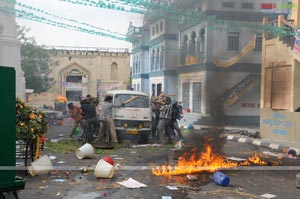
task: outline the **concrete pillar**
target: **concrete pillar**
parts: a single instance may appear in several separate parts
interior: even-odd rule
[[[299,26],[300,24],[300,0],[293,0],[292,2],[293,8],[292,6],[291,19],[295,20],[294,21],[294,26]]]
[[[269,24],[268,23],[268,19],[269,18],[265,17],[263,19],[263,25]],[[267,37],[267,34],[269,34],[264,31],[262,37],[263,35],[263,43],[264,41]]]
[[[265,72],[266,58],[265,60],[266,54],[265,48],[266,42],[267,37],[268,39],[268,33],[264,31],[263,33],[262,50],[262,56],[261,60],[262,58],[261,73],[261,89],[260,106],[262,108],[264,108],[264,89],[265,83],[264,85],[265,77]],[[267,25],[269,21],[267,17],[264,17],[263,20],[263,24],[266,25]]]

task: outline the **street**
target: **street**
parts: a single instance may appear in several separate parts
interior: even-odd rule
[[[0,83],[3,93],[0,125],[3,136],[0,141],[2,154],[0,164],[0,198],[44,199],[95,199],[99,198],[132,199],[230,199],[251,198],[300,199],[300,78],[300,21],[300,0],[261,1],[257,0],[244,1],[238,0],[208,0],[90,1],[55,0],[51,1],[23,0],[0,0]]]
[[[162,198],[162,196],[170,196],[174,198],[264,198],[260,195],[267,194],[271,194],[278,198],[287,198],[294,199],[299,197],[300,189],[297,189],[295,185],[296,173],[299,172],[300,160],[283,158],[279,166],[247,166],[234,169],[227,169],[222,171],[230,178],[230,184],[226,187],[216,185],[211,179],[212,173],[204,172],[193,174],[198,180],[191,180],[187,179],[187,175],[167,176],[157,176],[152,174],[151,169],[154,165],[159,166],[163,164],[169,164],[176,165],[177,159],[170,160],[169,151],[175,148],[171,145],[156,147],[119,148],[112,150],[102,150],[96,154],[93,158],[89,159],[78,160],[74,153],[65,154],[51,153],[45,149],[42,154],[58,157],[52,163],[59,173],[39,176],[34,177],[26,176],[18,171],[26,180],[25,190],[19,192],[19,198],[61,198],[65,199],[78,198],[149,198]],[[195,138],[202,142],[208,139],[211,143],[212,150],[216,149],[220,154],[223,148],[223,157],[230,157],[247,158],[256,153],[263,157],[264,160],[271,162],[274,158],[263,153],[266,149],[251,145],[237,142],[227,141],[219,137],[212,138],[207,134],[202,137],[201,132],[194,130],[194,132],[190,131],[184,131],[185,143],[196,143]],[[120,164],[120,170],[116,170],[112,179],[97,179],[92,171],[87,173],[81,173],[80,170],[70,169],[76,167],[80,168],[84,167],[89,168],[95,166],[100,159],[105,156],[112,156],[116,164]],[[129,189],[116,183],[132,178],[139,182],[147,185],[147,187],[134,189]],[[63,126],[52,126],[47,136],[53,139],[62,133],[67,136],[69,125]],[[166,186],[174,186],[179,190],[171,190]],[[199,149],[204,145],[199,144]]]

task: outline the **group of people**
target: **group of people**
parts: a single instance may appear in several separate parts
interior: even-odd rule
[[[100,125],[97,115],[96,109],[100,101],[88,94],[85,98],[81,99],[80,103],[80,107],[73,104],[72,102],[68,103],[69,114],[73,118],[74,122],[73,127],[71,131],[70,137],[74,137],[77,127],[80,126],[84,129],[86,136],[86,142],[91,144],[93,140],[93,136],[97,137],[95,141],[100,143],[104,137],[107,144],[110,140],[115,144],[119,142],[118,141],[113,119],[112,112],[114,106],[112,102],[114,97],[110,96],[106,96],[103,103],[102,108],[102,125]],[[182,109],[181,102],[178,102],[175,100],[172,101],[170,97],[166,95],[163,92],[157,97],[152,96],[150,101],[152,112],[154,113],[154,117],[152,121],[152,137],[156,139],[161,144],[171,143],[177,134],[178,141],[182,141],[183,137],[177,121],[181,119],[182,115]],[[107,139],[107,135],[110,135],[109,139]]]
[[[86,98],[80,99],[80,107],[71,102],[67,104],[70,116],[72,117],[74,121],[70,136],[71,137],[75,136],[76,128],[79,126],[84,129],[86,138],[85,142],[92,143],[93,139],[93,135],[97,137],[96,142],[106,136],[106,131],[108,130],[110,134],[110,137],[113,143],[118,143],[116,133],[112,116],[112,110],[113,106],[112,101],[113,100],[112,96],[106,96],[102,108],[102,113],[103,123],[100,127],[99,119],[98,121],[97,113],[96,109],[99,103],[98,99],[87,94]]]
[[[172,101],[170,97],[166,95],[162,92],[157,98],[152,95],[150,103],[151,103],[152,112],[154,113],[154,117],[152,121],[152,137],[157,139],[158,142],[162,144],[171,143],[173,140],[176,134],[177,134],[178,141],[183,141],[183,137],[177,121],[181,119],[182,115],[182,109],[181,102],[178,102],[175,100]]]

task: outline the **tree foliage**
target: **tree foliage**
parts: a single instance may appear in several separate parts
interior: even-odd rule
[[[54,65],[54,63],[51,63],[51,55],[52,51],[47,49],[43,46],[38,46],[34,38],[35,37],[29,37],[26,35],[30,30],[23,27],[18,30],[18,38],[21,43],[21,67],[25,74],[26,88],[30,89],[34,89],[35,94],[36,93],[44,92],[53,86],[54,83],[53,78],[50,78],[49,75],[51,71],[50,67]]]

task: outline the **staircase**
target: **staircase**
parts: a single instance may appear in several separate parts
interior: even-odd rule
[[[271,33],[266,33],[265,40],[272,40],[278,37],[280,41],[292,50],[294,50],[293,49],[295,42],[295,36],[297,32],[297,30],[293,20],[289,19],[281,19],[279,16],[277,20],[273,20],[267,23],[266,24],[266,25],[270,25],[274,27],[278,27],[279,20],[282,25],[281,29],[282,28],[283,28],[287,31],[285,32],[290,34],[284,35],[279,35],[281,36],[270,34]]]
[[[260,75],[253,74],[249,74],[249,75],[235,85],[227,91],[221,96],[217,99],[218,104],[224,105],[222,106],[225,108],[234,105],[243,95],[249,91],[254,87],[256,82],[259,80],[260,76]]]
[[[282,41],[283,44],[287,44],[285,45],[292,50],[293,50],[293,49],[295,42],[295,37],[293,36],[290,36],[286,37],[281,37],[280,36],[279,41]]]

